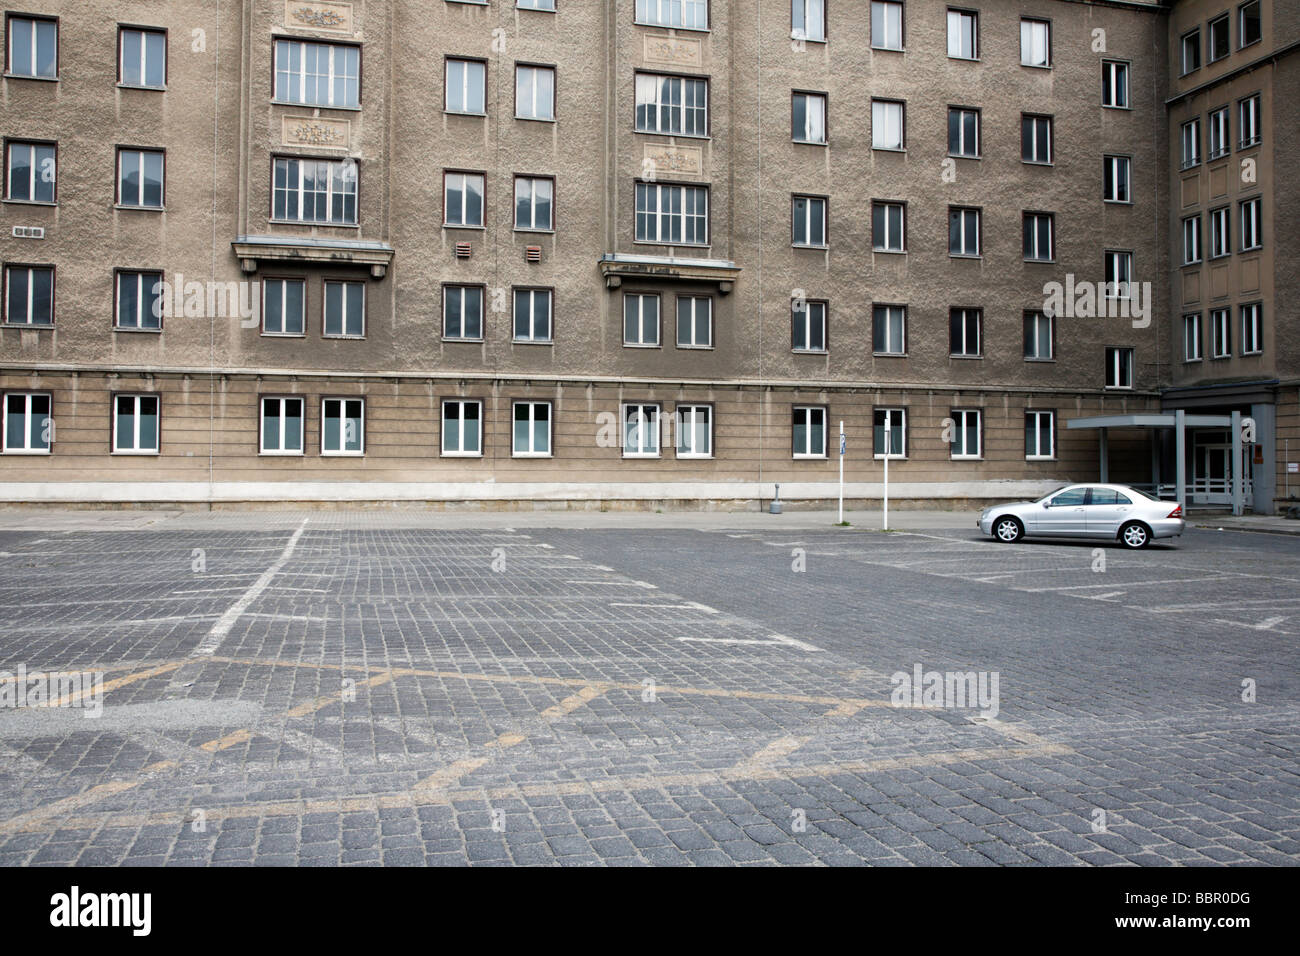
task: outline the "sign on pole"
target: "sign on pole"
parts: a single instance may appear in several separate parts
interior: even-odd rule
[[[891,414],[886,410],[884,420],[884,456],[883,491],[882,530],[888,530],[888,505],[889,501],[888,482],[888,464],[892,448],[891,433]]]
[[[843,512],[844,482],[844,459],[846,452],[846,436],[844,430],[844,424],[842,419],[840,423],[839,444],[839,515],[838,520],[841,525],[844,521]]]

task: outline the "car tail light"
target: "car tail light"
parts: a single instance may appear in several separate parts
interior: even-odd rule
[[[1167,518],[1183,518],[1183,513],[1181,504],[1178,504],[1167,516]]]

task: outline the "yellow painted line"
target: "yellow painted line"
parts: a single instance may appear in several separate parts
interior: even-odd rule
[[[248,730],[239,730],[220,738],[202,744],[199,749],[209,752],[217,752],[251,740],[253,734]]]
[[[417,791],[425,790],[442,789],[454,783],[464,776],[489,762],[489,758],[467,758],[456,761],[437,771],[433,774],[417,783],[413,789]]]
[[[107,797],[135,788],[142,782],[145,775],[178,766],[174,761],[160,761],[142,769],[140,778],[128,781],[118,781],[97,785],[83,792],[12,817],[0,823],[0,833],[5,834],[32,830],[52,818],[62,818],[68,812],[78,810]],[[63,826],[63,820],[59,819],[56,825]]]
[[[847,701],[834,707],[823,715],[825,717],[849,717],[854,715],[864,708],[864,703],[860,701]]]
[[[163,665],[105,682],[99,686],[98,693],[104,694],[123,686],[176,670],[183,666],[183,662],[176,662]],[[92,687],[91,691],[79,691],[65,696],[46,705],[52,707],[66,707],[71,706],[80,701],[94,690]]]
[[[739,774],[745,777],[762,770],[772,763],[776,762],[797,750],[810,740],[813,736],[803,736],[787,735],[772,742],[751,756],[735,764],[727,773]]]
[[[284,716],[292,718],[301,717],[318,711],[342,699],[343,690],[336,693],[316,698],[287,711]],[[356,687],[376,687],[388,683],[396,676],[407,671],[389,670],[365,681],[360,682]]]
[[[566,698],[559,703],[541,712],[540,717],[547,719],[554,719],[568,714],[592,700],[604,694],[606,690],[600,686],[590,685],[585,687],[576,694]]]
[[[73,670],[63,670],[57,667],[28,671],[25,678],[29,680],[37,676],[52,673],[58,673],[79,676],[114,672],[140,666],[141,660],[122,663],[98,666],[93,669]],[[19,679],[17,675],[0,677],[0,684],[17,684]],[[163,662],[168,664],[173,663],[181,665],[185,662]]]

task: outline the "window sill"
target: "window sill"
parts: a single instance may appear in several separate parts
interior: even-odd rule
[[[269,103],[274,106],[304,109],[323,110],[330,110],[360,113],[362,109],[361,105],[353,106],[345,106],[287,101],[280,100],[272,98]],[[299,143],[294,145],[303,148],[309,148],[319,144]]]
[[[456,452],[442,451],[439,457],[454,458],[481,459],[483,456],[482,452]]]
[[[983,258],[982,254],[953,253],[951,251],[949,254],[950,259],[979,261]]]
[[[325,340],[348,341],[364,341],[366,337],[364,334],[360,335],[336,334],[322,333],[321,339]],[[305,334],[300,337],[306,338]]]
[[[546,459],[554,457],[552,453],[534,452],[512,452],[511,458],[516,459]]]
[[[40,456],[48,456],[52,454],[52,449],[3,449],[3,455]]]
[[[475,112],[457,111],[444,109],[444,115],[449,116],[457,116],[480,119],[486,118],[488,114],[485,112]]]
[[[1103,109],[1121,111],[1132,111],[1132,107],[1130,106],[1115,105],[1102,103],[1101,105]]]
[[[1054,364],[1057,360],[1054,358],[1028,357],[1024,357],[1024,361],[1027,363],[1050,364]]]
[[[904,352],[872,352],[873,358],[908,358],[910,353]]]
[[[1252,141],[1239,143],[1238,150],[1243,151],[1259,147],[1262,143],[1262,139],[1257,139]]]
[[[869,48],[874,52],[878,52],[897,53],[901,54],[906,52],[906,48],[893,48],[873,45]]]
[[[1231,153],[1231,149],[1226,149],[1207,156],[1207,162],[1213,162],[1217,160],[1227,158]]]
[[[675,347],[680,350],[697,351],[711,351],[715,350],[715,346],[711,345],[686,345],[678,343]]]
[[[140,333],[154,335],[160,335],[164,331],[160,328],[156,329],[124,327],[115,325],[112,331],[123,333]]]
[[[1050,161],[1028,160],[1022,158],[1022,165],[1028,165],[1049,168],[1054,167],[1054,162]]]
[[[461,344],[482,344],[485,338],[449,337],[445,336],[440,340],[444,343]]]
[[[1050,71],[1052,67],[1051,63],[1045,64],[1028,63],[1021,61],[1020,65],[1022,68],[1034,70]]]
[[[156,457],[160,456],[160,452],[156,450],[143,450],[139,451],[121,450],[115,449],[109,453],[114,456],[135,457]]]
[[[974,57],[965,57],[948,55],[947,58],[954,61],[975,63],[980,62],[980,58],[978,56]]]
[[[258,453],[260,457],[304,457],[304,453],[302,450],[290,451],[268,451],[262,450]]]
[[[662,345],[657,343],[634,343],[624,342],[622,347],[630,349],[658,349],[662,348]]]
[[[907,255],[907,249],[897,249],[877,248],[873,247],[872,251],[874,254],[893,255]]]
[[[1199,364],[1203,363],[1203,357],[1198,357],[1196,358],[1184,358],[1184,365],[1191,364]]]
[[[10,204],[24,206],[40,207],[57,208],[57,201],[28,200],[22,199],[6,198],[2,201],[6,204]]]
[[[165,206],[153,206],[131,205],[115,203],[113,209],[124,211],[161,213],[167,211]]]
[[[359,231],[360,227],[358,223],[338,223],[298,220],[279,220],[270,217],[267,221],[270,226],[287,226],[314,227],[338,229],[347,229]]]
[[[817,251],[825,251],[829,250],[829,244],[816,244],[792,243],[790,248]]]
[[[306,332],[293,333],[283,332],[270,332],[263,330],[259,332],[261,337],[269,338],[292,339],[302,339],[306,338]],[[341,338],[346,336],[337,336]]]
[[[984,457],[981,455],[954,455],[949,456],[951,461],[983,461]]]
[[[677,452],[674,457],[679,460],[713,460],[714,456],[711,454],[698,454]]]
[[[1242,357],[1258,356],[1263,354],[1262,348],[1261,350],[1243,351],[1242,353]]]
[[[555,235],[556,231],[552,228],[532,228],[515,226],[513,232],[531,235]],[[445,228],[457,228],[453,227],[445,226]]]
[[[654,246],[663,247],[671,249],[682,248],[694,250],[705,250],[711,248],[711,243],[694,243],[663,241],[635,239],[632,244],[642,246]]]
[[[166,92],[167,86],[154,86],[134,84],[120,82],[116,84],[117,89],[130,90],[135,90],[149,92]]]
[[[792,348],[790,353],[797,355],[829,355],[829,349],[804,349]]]
[[[1242,248],[1239,252],[1243,254],[1255,252],[1262,250],[1262,244],[1258,245],[1254,245],[1249,247]]]
[[[710,33],[710,29],[706,27],[702,28],[697,27],[675,26],[668,24],[645,21],[634,20],[635,25],[640,26],[672,30],[675,31],[683,31],[691,33]]]
[[[364,457],[364,451],[349,452],[333,451],[321,451],[321,457],[326,458],[359,458]]]
[[[791,142],[796,145],[806,145],[822,147],[826,147],[829,145],[827,141],[811,141],[794,139],[792,138]]]
[[[1132,391],[1134,386],[1117,386],[1108,385],[1104,386],[1104,391]]]
[[[486,232],[486,226],[482,225],[466,225],[447,223],[443,222],[442,229]]]
[[[1123,200],[1103,199],[1104,204],[1114,206],[1125,206],[1132,207],[1135,203],[1131,200]]]
[[[55,83],[59,82],[59,76],[50,77],[46,77],[18,74],[7,72],[3,74],[3,79],[10,79],[29,80],[48,83]]]
[[[1054,259],[1023,259],[1022,261],[1026,264],[1055,265],[1057,261]]]
[[[819,455],[803,454],[793,454],[792,457],[794,461],[824,461],[828,460],[828,456],[824,454]]]
[[[902,154],[906,153],[906,147],[895,147],[875,146],[873,145],[872,150],[881,152]]]
[[[948,158],[978,161],[982,159],[982,155],[980,154],[973,155],[965,154],[961,154],[949,152],[947,155]]]
[[[4,322],[0,324],[0,328],[9,329],[38,330],[53,330],[55,327],[53,323],[16,323]]]
[[[527,340],[513,339],[511,344],[518,345],[545,346],[550,347],[554,345],[554,340]]]
[[[632,453],[624,452],[622,456],[624,460],[656,460],[662,458],[661,454],[657,452],[653,453]]]
[[[887,456],[880,454],[873,454],[873,459],[879,461],[883,461],[887,458],[891,461],[903,461],[907,460],[906,456],[900,455],[894,455],[892,454]]]
[[[956,354],[950,353],[949,358],[957,360],[983,360],[985,356],[981,354]]]
[[[558,122],[557,118],[536,117],[522,116],[516,114],[513,119],[526,122],[532,122],[550,124],[555,124]]]
[[[1026,455],[1024,460],[1032,462],[1035,461],[1048,462],[1057,460],[1055,456],[1034,456]]]

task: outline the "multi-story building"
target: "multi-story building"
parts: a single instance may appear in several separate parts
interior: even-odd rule
[[[5,406],[0,498],[7,501],[268,502],[324,500],[537,503],[691,502],[726,505],[768,498],[827,499],[836,495],[841,422],[849,501],[879,497],[886,454],[894,499],[978,500],[1023,494],[1098,474],[1098,435],[1069,421],[1116,421],[1104,441],[1111,479],[1145,483],[1173,453],[1166,435],[1140,426],[1171,407],[1249,408],[1258,431],[1254,465],[1285,481],[1281,443],[1300,443],[1296,322],[1283,312],[1297,269],[1279,225],[1298,196],[1274,175],[1271,157],[1299,134],[1284,105],[1296,85],[1292,1],[1223,6],[1233,25],[1228,54],[1210,59],[1215,2],[914,1],[827,5],[823,0],[411,0],[178,2],[26,0],[5,14],[3,268],[0,380]],[[1199,116],[1205,140],[1220,105],[1232,114],[1230,156],[1180,163],[1181,124]],[[1254,330],[1216,360],[1213,309]],[[1182,266],[1183,219],[1202,216],[1204,256]],[[1205,35],[1204,63],[1183,72],[1175,61],[1196,23]],[[1184,353],[1185,317],[1200,310],[1205,353],[1198,364]],[[1211,222],[1223,206],[1232,225],[1226,253]],[[1236,160],[1250,156],[1255,179],[1236,181]],[[1212,445],[1193,429],[1188,460]],[[1254,95],[1250,141],[1239,120]],[[1241,21],[1261,37],[1242,44]]]

